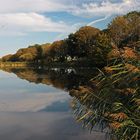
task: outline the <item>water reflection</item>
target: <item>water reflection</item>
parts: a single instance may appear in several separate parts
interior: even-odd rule
[[[51,119],[54,118],[53,122],[60,118],[56,124],[61,125],[58,127],[53,124],[51,124],[55,130],[51,130],[49,125],[48,131],[52,133],[52,135],[48,134],[44,136],[40,135],[39,137],[31,136],[31,138],[36,139],[44,139],[46,138],[54,140],[58,138],[59,139],[71,139],[73,140],[78,138],[83,139],[93,139],[102,140],[106,139],[113,140],[119,140],[124,138],[124,140],[132,139],[138,140],[140,136],[139,131],[140,133],[140,116],[139,118],[140,112],[139,102],[140,96],[140,92],[139,85],[140,87],[140,82],[139,78],[140,76],[139,72],[132,72],[120,65],[117,71],[113,71],[113,75],[108,73],[108,77],[102,73],[93,78],[98,72],[94,69],[62,69],[58,68],[46,69],[35,69],[23,68],[21,69],[11,68],[2,69],[5,71],[16,74],[19,78],[24,80],[16,80],[11,84],[15,84],[15,88],[17,92],[13,89],[11,91],[12,95],[4,93],[8,90],[9,86],[3,87],[3,80],[0,84],[0,87],[4,91],[0,93],[0,111],[23,112],[37,112],[39,114],[46,111],[48,115],[53,112]],[[77,121],[81,123],[75,125],[71,112],[69,104],[69,98],[68,94],[72,96],[71,106],[75,115]],[[93,131],[93,135],[88,134],[86,130],[81,130],[81,124],[86,127],[91,131]],[[62,118],[67,114],[69,119],[66,120],[68,127],[72,122],[73,124],[65,130],[65,120],[66,119]],[[57,128],[61,129],[65,132],[67,129],[66,133],[61,134]],[[57,135],[57,137],[53,136],[52,137],[53,133]],[[119,70],[124,70],[121,74]],[[22,87],[16,87],[17,85]],[[13,77],[10,79],[13,80]],[[59,117],[62,115],[63,117]]]
[[[16,111],[21,112],[30,111],[34,111],[34,112],[42,110],[48,110],[48,108],[47,107],[52,105],[52,107],[54,103],[55,109],[63,109],[67,106],[64,103],[68,102],[69,98],[68,94],[66,92],[76,88],[87,83],[95,73],[94,69],[89,69],[87,73],[87,69],[62,69],[58,68],[46,69],[40,69],[24,68],[20,69],[12,68],[5,68],[4,71],[9,72],[6,74],[9,76],[8,80],[6,79],[0,82],[0,86],[1,90],[0,95],[0,111]],[[12,74],[16,74],[16,76],[20,78],[20,79],[15,78]],[[1,73],[1,77],[7,76],[5,74],[2,76],[2,71]],[[27,81],[19,80],[23,79]],[[63,108],[60,107],[63,105]],[[8,74],[11,73],[11,75]]]
[[[51,85],[55,87],[60,89],[69,91],[70,90],[74,88],[76,88],[87,83],[97,72],[95,69],[84,69],[86,68],[80,69],[65,69],[59,68],[43,69],[21,68],[23,69],[10,68],[6,68],[2,70],[16,74],[19,78],[24,79],[30,82],[37,83],[35,84],[43,83],[41,84]]]
[[[73,70],[67,69],[69,70],[63,70],[65,69],[60,70],[52,69],[48,70],[28,69],[27,68],[23,69],[7,69],[9,68],[3,70],[6,72],[0,71],[0,132],[0,140],[47,140],[78,140],[76,139],[85,140],[89,140],[93,139],[104,140],[106,134],[98,132],[94,132],[90,134],[88,130],[82,128],[81,124],[76,123],[70,108],[69,100],[71,100],[68,91],[86,83],[86,81],[90,79],[90,75],[91,74],[87,73],[88,76],[84,75],[84,71],[79,71],[79,73]],[[15,73],[17,76],[16,78]]]
[[[52,112],[44,113],[39,112],[37,113],[0,113],[0,139],[3,140],[78,140],[76,139],[85,140],[92,140],[90,139],[104,140],[104,134],[99,133],[97,132],[90,134],[79,125],[77,125],[71,115],[67,113],[62,112],[60,113],[50,113]]]

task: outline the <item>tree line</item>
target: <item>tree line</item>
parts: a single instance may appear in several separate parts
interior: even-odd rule
[[[140,48],[140,12],[133,11],[123,16],[118,16],[108,25],[107,29],[102,30],[92,27],[88,26],[82,27],[75,33],[70,34],[66,39],[58,41],[53,42],[52,44],[48,43],[40,45],[36,44],[27,48],[23,48],[18,50],[15,54],[10,54],[5,56],[1,58],[1,61],[6,62],[6,61],[17,62],[26,62],[41,63],[45,64],[55,62],[62,62],[60,63],[71,61],[91,61],[94,63],[93,64],[97,65],[101,64],[106,65],[107,62],[115,56],[114,53],[121,50],[122,54],[127,56],[128,55],[132,54],[139,57],[136,53],[139,52]]]

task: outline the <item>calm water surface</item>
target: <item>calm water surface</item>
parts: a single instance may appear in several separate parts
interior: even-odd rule
[[[68,90],[82,83],[86,82],[85,78],[89,78],[90,76],[83,77],[83,73],[77,75],[74,70],[65,70],[57,72],[55,70],[51,71],[47,70],[47,71],[42,70],[12,69],[7,69],[4,71],[0,70],[0,140],[79,140],[105,140],[105,134],[94,130],[91,134],[87,129],[82,129],[82,124],[76,122],[74,117],[73,112],[70,106],[72,98],[69,94]]]

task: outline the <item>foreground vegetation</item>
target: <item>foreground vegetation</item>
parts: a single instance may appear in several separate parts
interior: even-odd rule
[[[74,110],[77,120],[83,122],[84,126],[90,128],[91,131],[95,126],[99,126],[102,131],[109,134],[109,139],[111,140],[115,138],[118,140],[140,140],[140,67],[136,66],[135,64],[131,64],[127,62],[124,63],[116,63],[113,65],[105,67],[99,74],[89,81],[88,85],[82,86],[76,89],[70,90],[70,94],[75,97],[72,103],[72,106]]]

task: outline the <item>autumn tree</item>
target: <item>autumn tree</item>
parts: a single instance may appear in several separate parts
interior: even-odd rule
[[[124,16],[125,18],[128,22],[129,29],[129,33],[128,35],[124,40],[121,45],[126,45],[132,47],[136,49],[140,47],[140,42],[139,44],[140,40],[140,12],[133,11],[135,12],[131,12]]]
[[[50,56],[53,60],[54,61],[61,61],[61,62],[65,60],[66,60],[67,56],[67,45],[65,41],[66,40],[59,40],[61,41],[56,41],[53,43],[51,45],[48,51],[48,56]]]
[[[45,43],[47,44],[43,44],[41,45],[42,53],[42,57],[41,55],[42,59],[47,59],[48,55],[48,52],[50,48],[51,44],[49,43]]]
[[[27,48],[20,49],[12,56],[11,61],[36,61],[40,59],[41,59],[42,53],[42,51],[41,46],[36,44],[37,45],[30,46]]]
[[[127,21],[123,16],[118,16],[120,17],[116,17],[111,23],[108,28],[109,28],[109,32],[110,36],[114,42],[117,46],[120,46],[121,42],[126,38],[129,32],[129,27]]]
[[[82,57],[87,57],[88,55],[87,51],[90,46],[92,45],[91,43],[94,38],[99,32],[100,30],[96,28],[88,26],[86,26],[81,28],[74,34],[70,34],[70,36],[69,36],[67,41],[68,45],[68,51],[69,55],[73,58],[74,56],[79,58]]]
[[[1,61],[5,62],[10,61],[13,55],[12,54],[8,54],[10,55],[7,55],[1,58]]]
[[[135,12],[131,12],[124,16],[120,16],[115,18],[108,27],[110,37],[111,37],[114,42],[118,47],[122,47],[126,45],[130,45],[128,44],[131,43],[136,42],[140,40],[140,12],[133,11]]]

